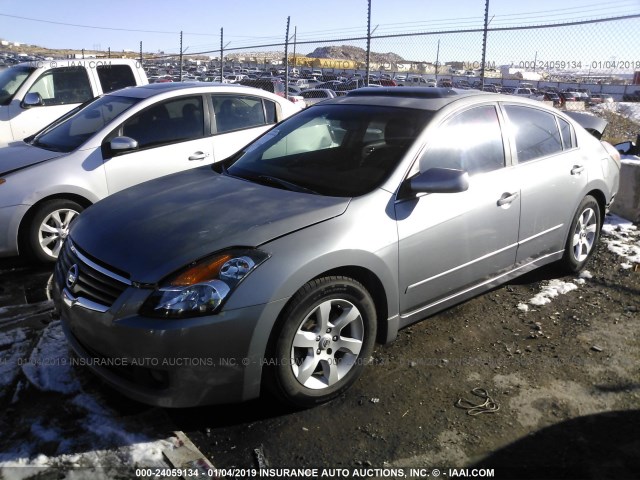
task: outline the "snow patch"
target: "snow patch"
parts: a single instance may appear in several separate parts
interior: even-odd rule
[[[50,323],[43,332],[38,344],[31,354],[28,362],[22,366],[23,372],[31,384],[40,390],[69,394],[80,390],[80,385],[74,374],[70,359],[70,355],[67,342],[63,334],[60,321]]]
[[[609,111],[623,116],[636,123],[640,123],[640,103],[636,102],[615,102],[611,103],[604,103],[593,106],[593,111],[598,112]]]
[[[27,329],[20,328],[4,333],[0,333],[0,393],[9,386],[13,384],[20,370],[19,365],[23,359],[27,356],[28,348],[30,343],[26,334]]]
[[[631,222],[615,215],[608,215],[602,229],[602,240],[607,246],[609,250],[623,258],[622,268],[628,269],[633,267],[633,263],[640,264],[640,232],[636,226]]]
[[[533,305],[540,306],[550,303],[552,299],[556,297],[577,289],[578,287],[575,283],[567,282],[557,279],[553,279],[544,287],[540,293],[531,298],[528,302]]]

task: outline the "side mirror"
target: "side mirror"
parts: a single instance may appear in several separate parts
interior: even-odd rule
[[[36,106],[44,106],[43,100],[40,94],[36,92],[31,92],[26,94],[21,104],[23,108],[30,108]]]
[[[466,171],[456,169],[438,168],[431,168],[409,179],[409,190],[413,193],[456,193],[466,191],[469,186],[469,177]]]
[[[126,151],[133,150],[138,148],[138,142],[134,139],[129,137],[123,136],[119,136],[121,137],[116,137],[111,140],[109,145],[112,152],[117,153],[121,153]]]

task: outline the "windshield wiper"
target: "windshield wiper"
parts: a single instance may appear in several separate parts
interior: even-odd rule
[[[304,193],[318,194],[318,192],[312,190],[306,187],[275,177],[267,175],[260,175],[256,177],[259,181],[265,184],[269,184],[278,186],[283,187],[288,190]]]

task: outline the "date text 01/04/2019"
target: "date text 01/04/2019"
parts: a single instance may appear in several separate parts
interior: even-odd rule
[[[533,61],[520,61],[517,68],[532,69],[577,69],[581,68],[600,69],[624,69],[629,70],[634,69],[640,69],[640,60],[615,60],[597,61],[585,62],[577,60],[537,60]]]

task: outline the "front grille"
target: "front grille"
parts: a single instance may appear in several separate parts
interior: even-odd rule
[[[59,256],[56,267],[56,277],[60,285],[66,288],[77,298],[81,297],[105,306],[109,308],[131,283],[127,279],[92,261],[75,247],[71,241],[67,240]],[[70,289],[66,282],[69,271],[74,264],[78,266],[78,279]]]

